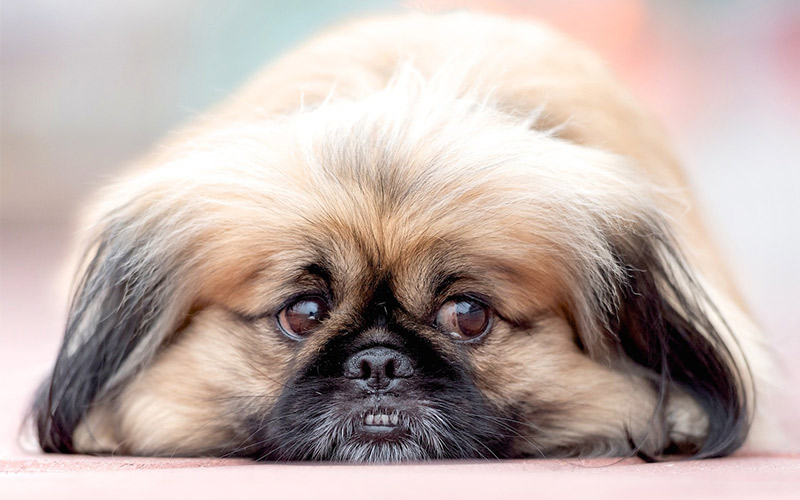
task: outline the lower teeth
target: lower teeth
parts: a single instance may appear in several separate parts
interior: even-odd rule
[[[399,422],[399,416],[396,414],[389,415],[385,414],[367,414],[364,419],[365,425],[388,426],[396,426]]]

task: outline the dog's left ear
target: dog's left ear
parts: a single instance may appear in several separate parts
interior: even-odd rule
[[[618,351],[644,369],[658,391],[660,403],[653,418],[667,419],[666,410],[675,389],[691,397],[707,415],[707,431],[704,439],[696,436],[677,440],[669,436],[671,426],[665,421],[651,429],[660,428],[668,434],[659,438],[666,445],[657,456],[675,454],[688,455],[694,458],[716,457],[730,454],[742,445],[750,427],[752,406],[751,378],[732,329],[737,326],[728,323],[682,255],[664,222],[653,222],[608,238],[619,274],[611,281],[616,289],[617,307],[607,308],[607,318],[603,322],[609,338]]]
[[[40,446],[46,451],[68,452],[85,451],[77,449],[73,439],[76,428],[98,401],[109,398],[154,356],[160,346],[186,318],[185,289],[175,277],[189,259],[179,256],[181,246],[177,237],[170,239],[154,224],[147,224],[142,216],[118,213],[106,220],[94,243],[86,253],[86,263],[73,297],[62,345],[52,373],[39,390],[33,408],[33,417],[37,425]]]

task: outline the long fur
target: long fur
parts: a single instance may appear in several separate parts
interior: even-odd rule
[[[90,217],[93,228],[58,359],[36,400],[34,412],[43,450],[62,452],[245,455],[265,459],[312,459],[376,461],[440,458],[640,454],[651,459],[676,454],[703,458],[731,454],[746,441],[766,365],[757,330],[748,319],[694,212],[686,208],[685,186],[660,133],[592,56],[541,26],[476,14],[368,20],[330,33],[275,64],[224,107],[174,138],[174,142],[109,190]],[[404,303],[397,314],[412,316],[415,302],[438,276],[473,277],[476,286],[493,292],[500,321],[483,343],[462,352],[424,328],[414,332],[443,360],[461,366],[452,377],[463,381],[466,400],[442,398],[408,423],[414,437],[395,446],[356,441],[352,421],[336,417],[336,407],[318,401],[307,421],[283,428],[280,420],[299,411],[292,398],[316,402],[312,393],[299,396],[302,367],[336,341],[332,330],[295,349],[258,321],[288,295],[297,263],[331,266],[335,276],[376,276],[356,295],[369,302],[385,280],[393,279],[389,302]],[[474,408],[475,418],[454,419],[458,408]]]

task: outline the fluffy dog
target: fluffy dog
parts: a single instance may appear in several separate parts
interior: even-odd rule
[[[33,409],[44,451],[149,455],[247,456],[267,460],[393,461],[444,458],[623,455],[712,457],[729,454],[745,443],[753,420],[754,398],[766,365],[758,331],[745,312],[689,201],[683,177],[658,127],[620,87],[596,58],[560,35],[532,22],[461,13],[436,16],[410,15],[355,22],[313,40],[271,66],[223,106],[179,134],[104,194],[90,217],[90,233],[60,353]]]

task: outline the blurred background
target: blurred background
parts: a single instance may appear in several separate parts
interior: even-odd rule
[[[634,91],[665,123],[683,160],[710,228],[720,243],[757,318],[766,329],[790,389],[777,404],[779,418],[793,427],[794,438],[800,438],[800,407],[800,253],[800,2],[793,0],[558,0],[439,1],[337,0],[273,1],[255,0],[4,0],[0,6],[0,187],[0,370],[4,397],[0,399],[0,456],[19,452],[11,441],[32,388],[49,368],[61,337],[67,298],[56,277],[70,249],[76,215],[87,197],[126,164],[153,147],[166,132],[224,98],[263,64],[325,26],[353,15],[410,9],[433,11],[466,8],[544,19],[599,52]]]

